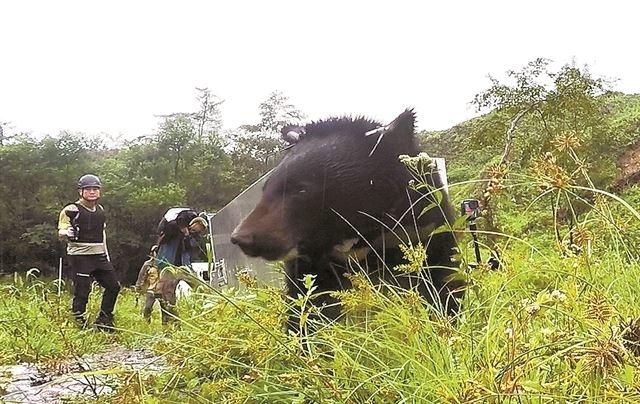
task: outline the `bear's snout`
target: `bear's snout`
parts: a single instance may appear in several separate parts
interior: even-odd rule
[[[236,231],[234,231],[231,236],[231,242],[234,244],[239,246],[239,247],[245,249],[243,248],[250,247],[253,243],[253,235],[251,234],[245,233],[243,234]]]
[[[293,247],[277,236],[277,233],[266,233],[253,231],[241,225],[235,229],[231,236],[231,242],[239,247],[247,255],[253,257],[260,257],[270,261],[280,259],[288,254]]]
[[[258,252],[256,251],[255,238],[252,233],[239,231],[235,229],[231,236],[231,243],[237,245],[241,248],[244,253],[250,256],[259,256]]]

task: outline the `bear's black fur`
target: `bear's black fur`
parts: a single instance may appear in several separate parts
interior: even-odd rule
[[[306,273],[315,275],[316,292],[347,289],[352,285],[344,273],[349,272],[349,256],[355,256],[374,282],[383,279],[406,288],[415,288],[430,301],[438,302],[450,313],[455,311],[462,293],[460,282],[449,280],[457,267],[452,258],[456,251],[456,242],[452,231],[430,233],[447,222],[452,222],[454,214],[439,175],[430,175],[427,180],[436,192],[419,192],[408,185],[413,176],[399,159],[400,155],[416,156],[419,152],[415,139],[415,116],[412,110],[406,110],[387,126],[362,118],[335,118],[309,124],[303,127],[285,127],[282,136],[293,145],[265,183],[262,198],[254,209],[233,232],[232,239],[247,255],[285,261],[288,293],[293,297],[304,291],[302,279]],[[398,245],[410,242],[416,245],[419,237],[426,248],[428,271],[415,274],[399,274],[393,269],[405,261]],[[332,297],[326,292],[315,303],[326,306],[322,312],[331,318],[339,316],[339,309]]]

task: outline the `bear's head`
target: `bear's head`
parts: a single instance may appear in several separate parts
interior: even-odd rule
[[[246,254],[272,260],[292,258],[297,255],[315,255],[324,253],[354,237],[365,237],[380,230],[381,222],[391,217],[398,217],[411,205],[407,185],[411,177],[406,167],[399,160],[399,155],[415,155],[419,152],[414,138],[415,116],[412,110],[406,110],[386,126],[366,119],[336,118],[309,124],[303,127],[287,127],[282,130],[283,136],[291,145],[282,161],[272,172],[264,185],[262,198],[254,209],[235,229],[231,238]]]

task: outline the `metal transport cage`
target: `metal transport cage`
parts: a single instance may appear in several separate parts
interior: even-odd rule
[[[238,273],[246,272],[264,282],[276,285],[282,284],[284,278],[277,270],[276,265],[259,258],[254,258],[246,256],[239,247],[230,242],[231,233],[243,218],[247,216],[260,200],[264,183],[269,176],[269,172],[255,182],[216,213],[204,213],[200,214],[208,220],[211,244],[206,247],[212,251],[212,265],[210,269],[208,262],[198,262],[192,263],[193,269],[201,279],[208,282],[213,286],[239,286]]]

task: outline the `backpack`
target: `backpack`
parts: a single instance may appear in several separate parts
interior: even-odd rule
[[[175,236],[181,228],[187,227],[191,221],[198,216],[194,210],[189,208],[170,208],[159,222],[157,231],[160,236],[171,237]]]

